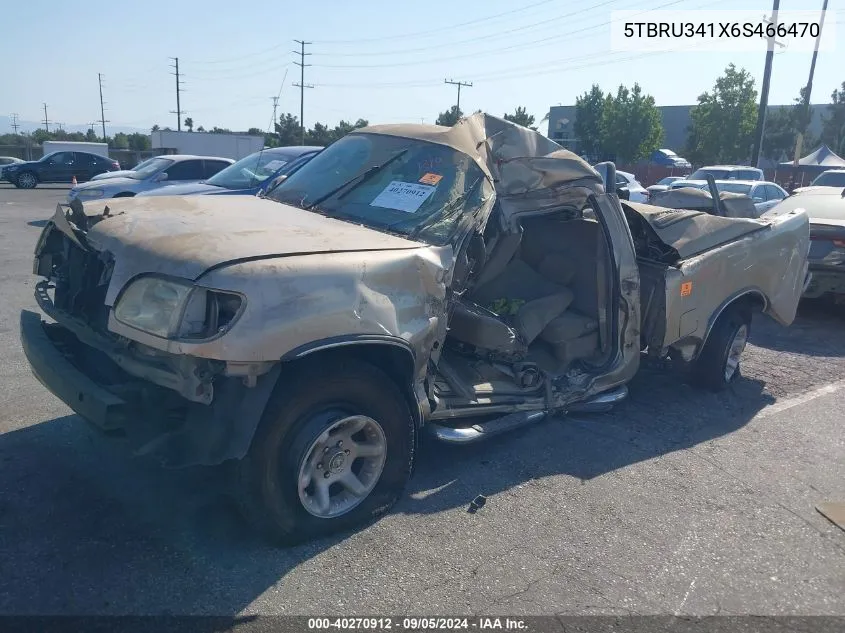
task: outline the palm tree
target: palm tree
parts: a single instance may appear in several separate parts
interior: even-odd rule
[[[191,117],[187,117],[184,122],[184,126],[188,127],[189,132],[192,132],[194,123],[192,118]]]

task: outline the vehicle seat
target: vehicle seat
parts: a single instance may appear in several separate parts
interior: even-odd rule
[[[564,313],[574,298],[573,293],[565,287],[547,280],[516,255],[521,239],[521,234],[507,234],[500,237],[478,279],[477,285],[468,298],[462,300],[456,305],[449,323],[449,335],[456,340],[512,358],[524,358],[528,347],[555,318]]]

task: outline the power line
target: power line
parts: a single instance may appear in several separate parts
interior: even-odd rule
[[[49,132],[49,124],[50,122],[48,118],[47,111],[47,106],[46,101],[44,104],[43,102],[44,114],[44,118],[43,122],[45,126],[45,130],[48,134]]]
[[[180,94],[182,90],[182,84],[185,83],[180,80],[179,61],[179,57],[173,57],[171,58],[175,63],[175,65],[170,67],[175,68],[175,73],[170,73],[175,75],[176,81],[176,96],[177,106],[175,111],[171,111],[169,112],[177,114],[177,131],[181,131],[182,114],[183,112],[181,108],[180,98]]]
[[[305,53],[305,46],[313,43],[299,40],[293,40],[300,44],[300,51],[292,51],[296,54],[300,55],[300,62],[293,62],[301,68],[301,79],[300,83],[294,83],[293,85],[300,88],[300,120],[302,145],[306,144],[305,143],[304,104],[304,90],[307,88],[314,88],[314,86],[310,84],[305,84],[304,77],[304,68],[311,65],[309,64],[305,64],[305,57],[311,53]]]
[[[319,42],[328,44],[337,43],[357,43],[406,39],[414,37],[425,36],[476,24],[519,12],[526,11],[551,2],[555,0],[544,0],[532,4],[485,17],[444,27],[422,31],[400,34],[391,36],[372,38],[361,38],[353,40],[324,40]]]
[[[469,82],[456,81],[445,79],[443,83],[457,86],[457,112],[460,113],[460,102],[461,86],[472,87],[473,83]]]
[[[104,104],[102,86],[102,74],[98,73],[99,92],[101,111],[101,118],[99,122],[102,124],[103,139],[106,140],[106,132],[105,123],[110,121],[105,120],[104,109]]]

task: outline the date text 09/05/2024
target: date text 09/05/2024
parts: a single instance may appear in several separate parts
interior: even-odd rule
[[[463,617],[377,617],[321,618],[308,618],[308,630],[403,630],[407,631],[438,630],[516,630],[528,631],[526,621],[518,618],[482,617],[469,618]]]
[[[624,37],[630,38],[756,38],[791,37],[795,38],[818,37],[821,25],[817,22],[800,22],[772,24],[768,22],[746,23],[732,22],[711,22],[707,23],[681,22],[626,22],[624,28]]]

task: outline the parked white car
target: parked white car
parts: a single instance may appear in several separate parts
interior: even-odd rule
[[[760,214],[770,209],[789,195],[786,191],[774,182],[750,180],[715,180],[716,186],[719,191],[746,195],[752,199],[756,210]],[[708,189],[707,180],[680,180],[671,184],[670,189],[677,189],[687,187],[704,190]]]
[[[684,180],[687,177],[681,176],[669,176],[663,178],[653,185],[647,187],[647,191],[652,195],[658,192],[667,191],[673,183]]]
[[[25,162],[21,159],[16,157],[4,156],[0,156],[0,179],[2,179],[2,173],[5,167],[14,164]]]
[[[99,174],[90,179],[93,181],[120,177],[129,177],[133,172],[144,168],[158,157],[153,157],[141,162],[131,169],[124,170],[120,170]]]
[[[185,155],[169,155],[152,158],[143,168],[134,170],[127,176],[87,182],[72,188],[67,197],[68,204],[78,197],[82,202],[104,198],[132,197],[139,193],[158,188],[168,184],[197,182],[209,178],[235,162],[231,158]]]
[[[616,171],[616,182],[617,188],[626,188],[630,194],[629,200],[633,202],[648,202],[650,197],[648,190],[641,185],[637,180],[634,174],[621,171]]]

